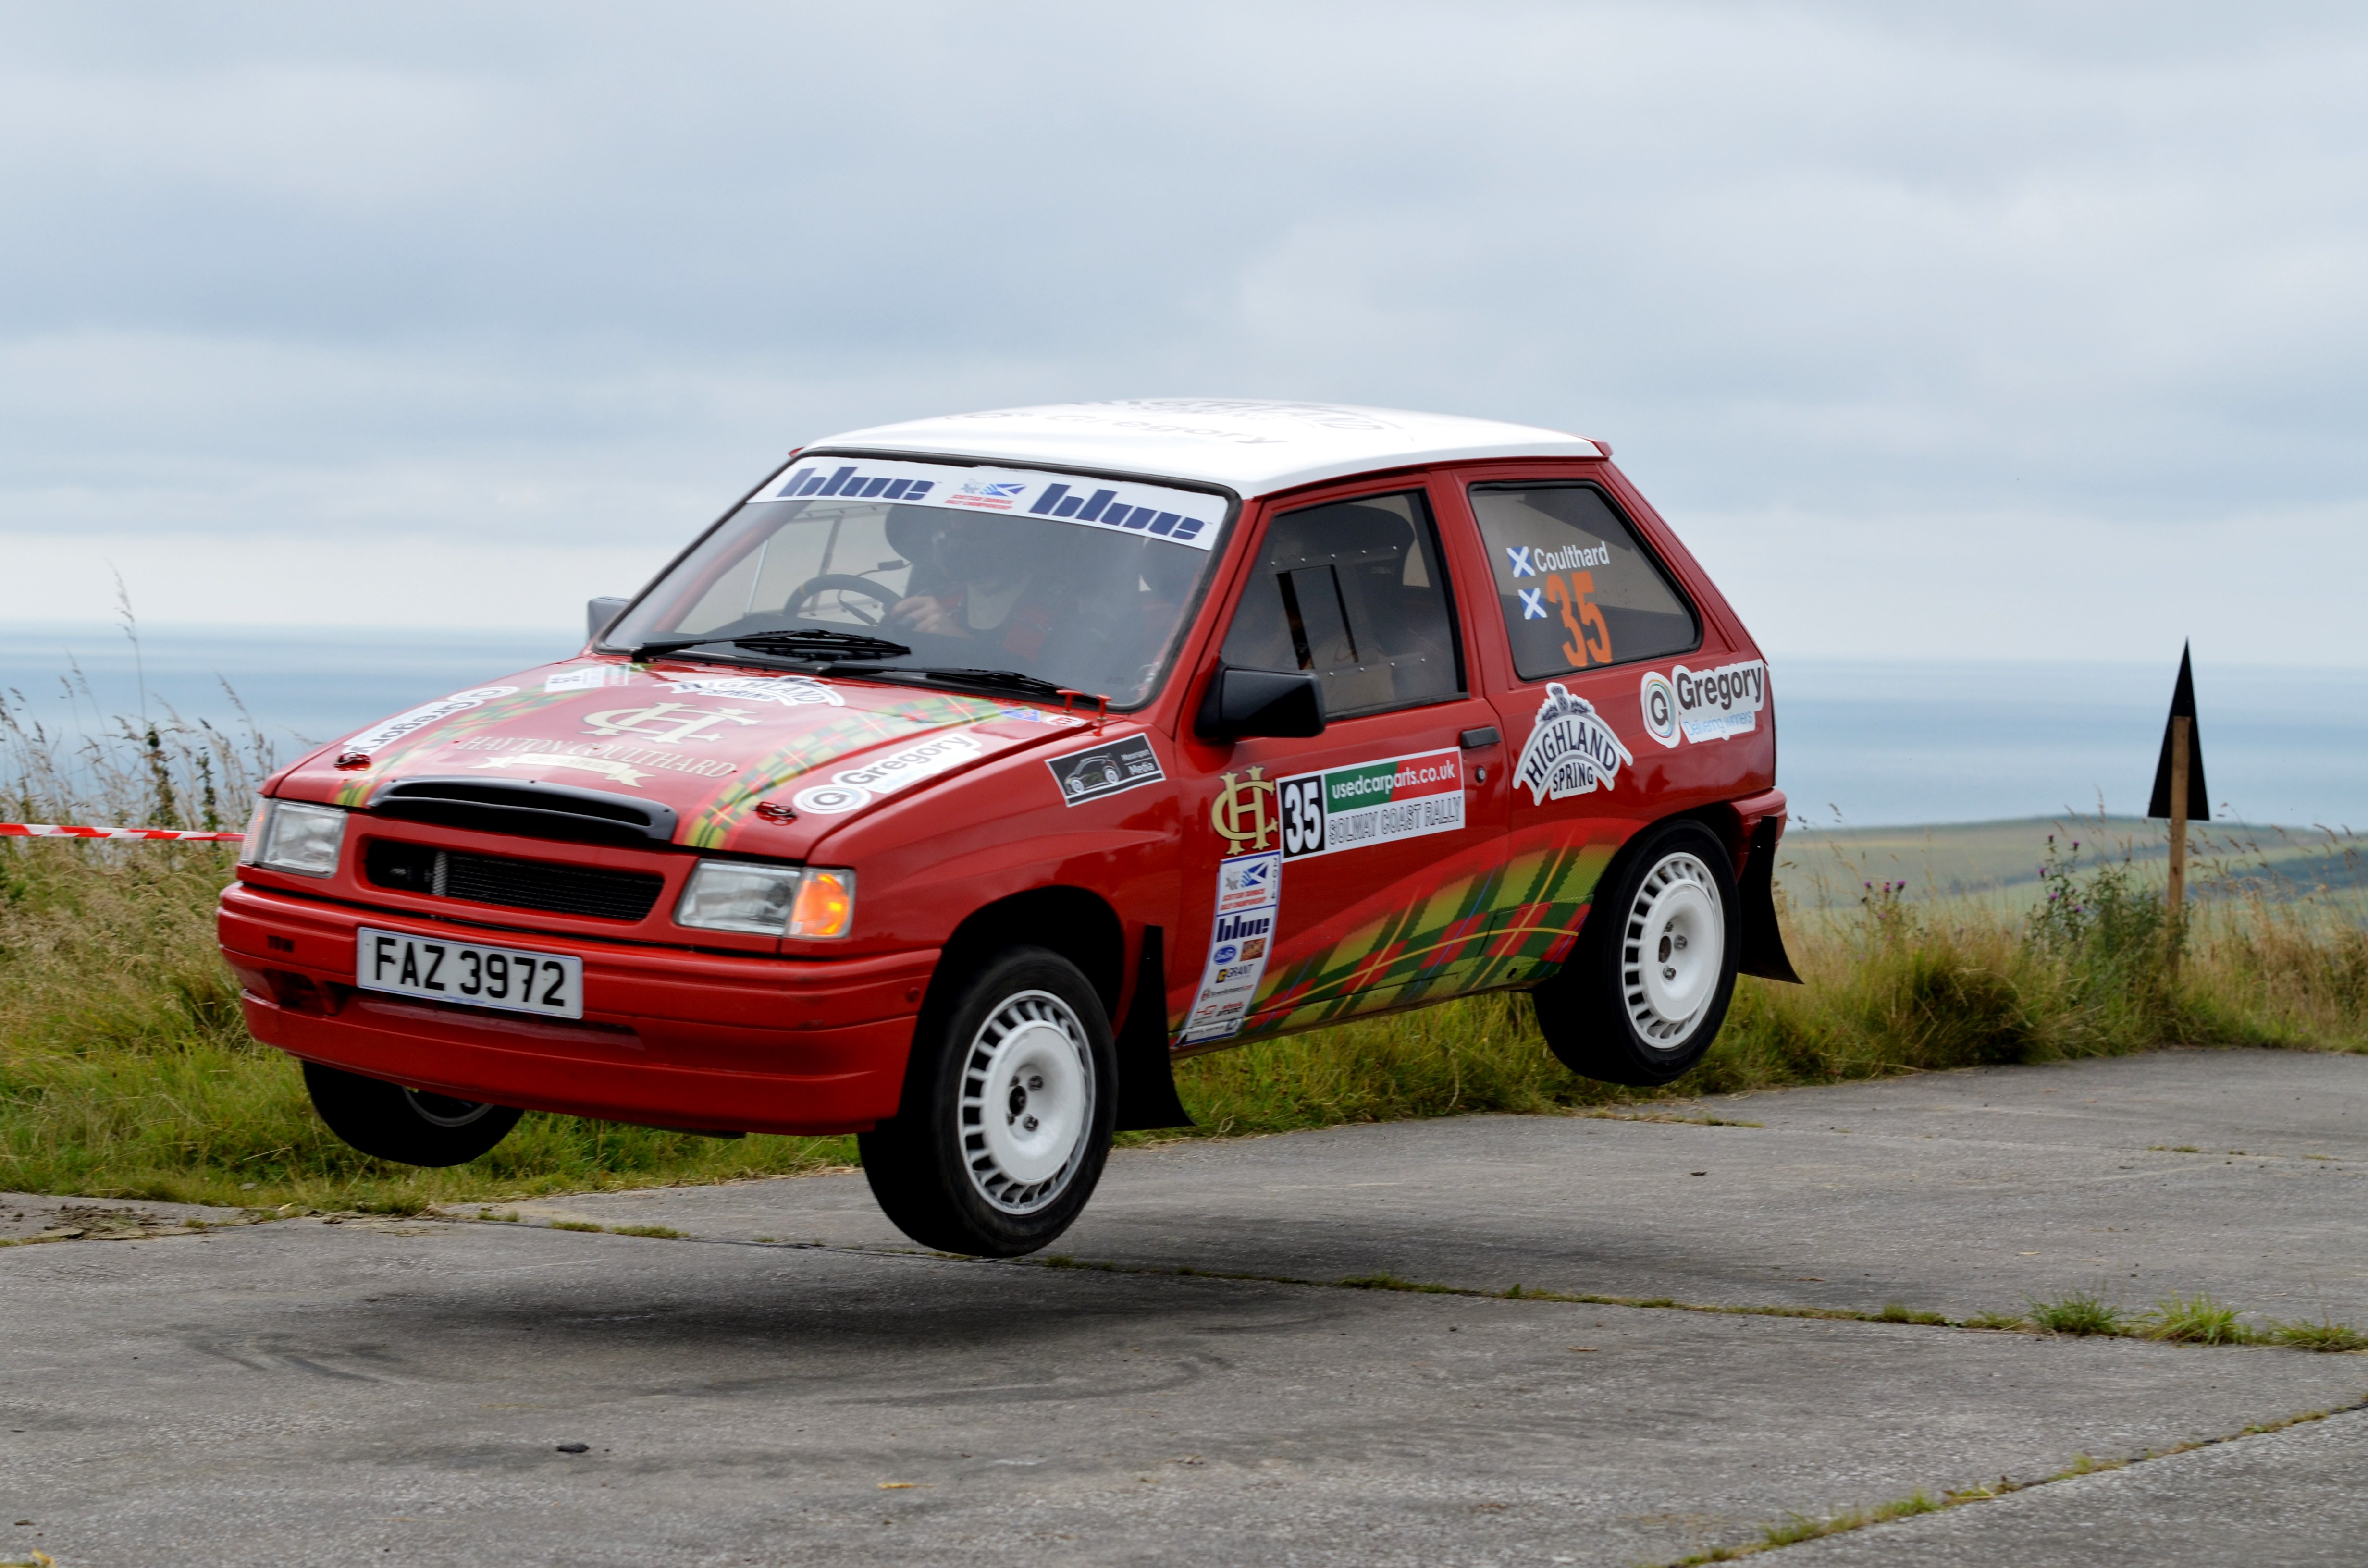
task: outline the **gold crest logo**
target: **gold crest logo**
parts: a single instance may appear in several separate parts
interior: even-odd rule
[[[1277,822],[1269,808],[1277,784],[1262,778],[1262,767],[1252,767],[1245,779],[1231,772],[1221,775],[1225,786],[1211,805],[1211,822],[1215,831],[1229,841],[1232,853],[1264,850],[1276,831]]]
[[[640,708],[613,710],[586,715],[586,733],[605,736],[629,735],[653,744],[670,744],[694,740],[712,744],[722,737],[699,733],[723,723],[746,727],[758,722],[736,708],[707,710],[683,703],[660,702]]]

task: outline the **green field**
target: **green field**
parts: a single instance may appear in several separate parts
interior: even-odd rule
[[[1868,828],[1795,826],[1787,831],[1780,857],[1779,882],[1796,909],[1829,909],[1858,904],[1872,888],[1892,881],[1906,883],[1905,896],[1917,901],[1969,900],[2008,909],[2024,909],[2043,895],[2041,869],[2051,854],[2086,865],[2125,860],[2149,887],[2163,883],[2168,859],[2168,823],[2135,818],[2066,816],[1965,824]],[[2193,826],[2189,876],[2200,897],[2214,898],[2258,893],[2279,899],[2368,886],[2368,846],[2348,831],[2216,823]]]

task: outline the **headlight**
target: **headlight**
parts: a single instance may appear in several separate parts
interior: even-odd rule
[[[348,813],[336,808],[268,801],[259,803],[242,846],[241,861],[284,872],[325,878],[336,871]]]
[[[694,869],[678,903],[675,918],[682,926],[776,937],[837,937],[846,936],[851,926],[854,889],[854,873],[841,869],[806,869],[736,861],[703,860]]]

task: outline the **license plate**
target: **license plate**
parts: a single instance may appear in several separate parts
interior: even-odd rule
[[[575,957],[485,946],[364,927],[358,931],[357,983],[359,989],[570,1019],[582,1017],[581,959]]]

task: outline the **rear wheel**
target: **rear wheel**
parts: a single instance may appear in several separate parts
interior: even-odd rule
[[[461,1165],[493,1149],[504,1140],[523,1114],[517,1108],[465,1100],[415,1089],[308,1062],[302,1064],[305,1082],[317,1114],[340,1139],[362,1153],[391,1162],[430,1167]]]
[[[914,1240],[937,1250],[995,1256],[1018,1256],[1047,1245],[1072,1223],[1098,1184],[1112,1135],[1114,1075],[1111,1031],[1099,998],[1076,965],[1046,949],[1018,947],[995,955],[956,983],[941,1006],[934,997],[916,1029],[903,1105],[896,1119],[858,1138],[866,1177],[887,1217]]]
[[[1716,1035],[1731,1002],[1738,957],[1732,926],[1738,901],[1730,856],[1715,836],[1699,823],[1679,820],[1645,830],[1600,887],[1565,969],[1531,993],[1540,1028],[1554,1054],[1576,1073],[1602,1081],[1645,1087],[1665,1085],[1697,1064]]]

